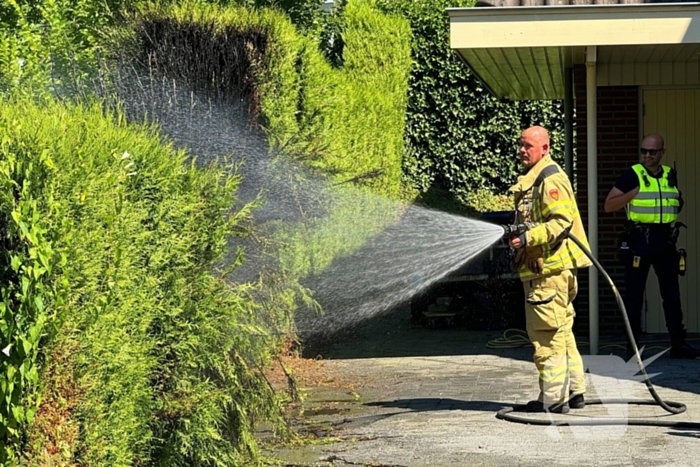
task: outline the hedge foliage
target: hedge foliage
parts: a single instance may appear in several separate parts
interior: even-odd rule
[[[12,407],[2,406],[5,463],[12,464],[23,451],[30,464],[87,465],[241,465],[256,456],[252,430],[257,420],[268,419],[284,430],[276,397],[258,370],[277,344],[263,325],[263,310],[251,297],[251,285],[233,288],[211,269],[227,250],[226,237],[243,233],[252,208],[249,204],[232,213],[231,206],[241,177],[223,166],[196,167],[184,152],[171,149],[151,127],[129,125],[120,114],[104,116],[100,105],[80,106],[53,103],[35,104],[25,98],[0,104],[1,151],[0,180],[5,186],[0,204],[0,217],[6,226],[0,264],[5,279],[0,286],[5,314],[1,345],[11,344],[8,358],[2,358],[2,385],[15,384]],[[38,366],[38,341],[43,336],[42,366]]]
[[[33,94],[42,94],[48,87],[61,94],[84,92],[84,87],[94,76],[99,54],[98,48],[114,19],[113,12],[129,4],[131,0],[105,0],[101,1],[85,0],[10,0],[0,3],[0,90]]]
[[[299,29],[304,32],[310,32],[317,28],[322,26],[325,21],[325,15],[321,7],[324,0],[230,0],[217,2],[223,4],[230,3],[251,8],[276,8],[284,12]]]
[[[473,197],[477,191],[501,193],[514,182],[520,170],[517,155],[517,141],[523,129],[536,123],[550,129],[554,158],[563,159],[563,105],[559,102],[540,101],[534,102],[502,102],[492,96],[449,47],[449,19],[446,7],[472,6],[474,0],[379,0],[379,5],[386,11],[404,16],[410,23],[413,35],[412,48],[412,66],[409,90],[405,139],[406,143],[406,155],[403,168],[408,182],[423,193],[435,188],[444,190],[460,198]]]
[[[320,190],[324,205],[323,216],[316,210],[303,208],[305,219],[292,226],[279,226],[274,241],[282,255],[280,265],[292,276],[298,278],[323,269],[336,255],[353,250],[395,214],[377,194],[396,199],[402,195],[401,171],[407,83],[410,64],[410,36],[407,22],[399,18],[381,13],[370,0],[358,0],[349,3],[344,10],[344,65],[340,68],[332,67],[317,47],[317,37],[300,34],[286,16],[274,10],[251,10],[233,6],[182,3],[164,8],[157,6],[142,10],[136,20],[137,41],[160,72],[183,79],[195,87],[221,89],[220,83],[239,83],[228,87],[247,95],[252,100],[268,135],[272,150],[310,169],[311,175],[299,171],[287,176],[295,179],[285,185],[302,190]],[[327,189],[333,183],[353,182],[351,191]],[[318,175],[328,181],[318,182]]]
[[[272,147],[295,157],[303,157],[310,166],[340,182],[359,177],[376,192],[395,198],[401,193],[401,161],[403,149],[402,135],[405,121],[406,89],[410,63],[409,28],[402,19],[380,13],[371,0],[357,0],[349,4],[345,11],[346,25],[344,32],[344,66],[340,69],[332,68],[319,51],[315,38],[300,34],[286,16],[273,10],[251,10],[234,6],[224,7],[212,4],[184,2],[165,7],[154,6],[143,10],[136,26],[144,51],[152,56],[159,71],[181,78],[198,87],[213,86],[219,89],[232,82],[238,85],[228,87],[254,98]]]
[[[561,147],[561,116],[557,103],[501,103],[489,96],[448,47],[446,0],[349,0],[330,18],[301,7],[318,3],[263,0],[161,2],[69,0],[13,0],[0,6],[0,86],[6,97],[0,105],[0,181],[6,188],[0,196],[0,275],[0,366],[0,421],[4,464],[13,464],[22,454],[26,463],[66,465],[244,465],[257,460],[252,428],[261,419],[284,431],[277,398],[258,371],[280,342],[270,332],[285,324],[283,314],[305,296],[298,280],[325,269],[336,256],[355,250],[399,214],[395,200],[406,196],[403,178],[426,195],[443,189],[468,203],[494,207],[501,199],[483,201],[484,194],[504,189],[516,176],[515,142],[521,128],[537,122],[552,129],[554,150]],[[109,80],[98,72],[101,61],[117,58],[131,53],[154,65],[155,71],[217,94],[245,95],[280,160],[303,165],[307,170],[279,172],[296,191],[289,194],[320,209],[299,202],[302,223],[249,226],[253,205],[231,211],[240,179],[230,166],[199,167],[162,140],[153,127],[129,124],[119,111],[109,112],[98,103],[80,105],[35,98],[48,88],[60,96],[86,96],[95,78]],[[214,271],[227,251],[227,237],[269,226],[281,274],[276,281],[232,285]],[[128,19],[124,29],[113,30],[116,11]],[[276,9],[256,8],[275,3],[290,10],[292,19]]]
[[[39,3],[11,1],[0,41],[0,79],[6,98],[0,105],[5,190],[0,216],[8,225],[2,236],[7,248],[0,262],[7,279],[1,291],[4,317],[1,343],[8,356],[1,387],[7,397],[1,408],[4,464],[12,465],[22,455],[28,464],[83,465],[248,465],[257,459],[252,430],[258,420],[268,420],[280,433],[285,431],[277,397],[259,372],[279,344],[275,327],[287,325],[279,316],[302,295],[296,279],[325,267],[337,254],[354,249],[395,214],[395,205],[373,195],[401,197],[401,160],[410,51],[408,25],[404,20],[378,12],[372,0],[357,0],[346,7],[344,67],[333,68],[318,49],[315,37],[300,34],[286,16],[274,10],[255,10],[194,2],[167,7],[135,3],[134,37],[148,28],[169,47],[176,43],[178,53],[160,57],[161,71],[221,94],[232,88],[250,98],[276,152],[313,170],[290,174],[304,185],[328,177],[345,188],[325,191],[323,216],[315,212],[294,227],[274,225],[284,283],[229,284],[214,271],[226,252],[227,238],[248,228],[253,205],[231,212],[239,178],[230,166],[199,167],[159,138],[156,128],[129,124],[118,110],[113,113],[100,104],[73,104],[40,97],[45,91],[88,100],[94,78],[109,79],[98,72],[99,62],[136,51],[108,26],[115,20],[109,12],[128,3],[56,0]],[[242,53],[221,74],[215,64],[230,51]],[[136,43],[143,54],[158,53],[158,41]],[[212,61],[189,59],[203,52]]]

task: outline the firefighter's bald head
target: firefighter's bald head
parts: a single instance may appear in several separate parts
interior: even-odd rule
[[[523,131],[520,138],[520,149],[519,151],[522,164],[529,169],[536,165],[539,161],[549,153],[550,144],[549,137],[547,130],[539,126],[533,126]]]

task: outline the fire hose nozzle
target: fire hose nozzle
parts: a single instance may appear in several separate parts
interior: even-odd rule
[[[501,226],[504,230],[503,238],[509,238],[520,235],[524,233],[529,230],[533,225],[528,223],[524,223],[522,224],[517,224],[503,225]]]

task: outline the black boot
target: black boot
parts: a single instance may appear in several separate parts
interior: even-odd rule
[[[582,394],[570,394],[570,397],[568,402],[571,409],[581,409],[585,407],[585,402],[584,395]]]
[[[696,359],[700,358],[700,351],[699,351],[685,342],[686,333],[685,328],[683,331],[671,333],[670,332],[671,344],[670,358],[675,359]]]
[[[526,411],[530,413],[536,413],[545,412],[561,414],[565,414],[569,412],[569,405],[568,401],[561,402],[550,406],[545,409],[543,402],[534,400],[528,402],[526,406]]]

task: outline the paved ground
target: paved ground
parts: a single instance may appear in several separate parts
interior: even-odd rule
[[[351,339],[329,347],[318,357],[331,378],[343,378],[354,383],[345,387],[308,387],[304,406],[308,429],[322,431],[338,441],[274,452],[290,466],[528,466],[700,466],[700,430],[644,426],[549,427],[520,424],[497,419],[494,414],[503,407],[526,403],[537,395],[536,375],[529,348],[493,350],[486,347],[488,341],[499,336],[500,332],[476,332],[463,329],[428,329],[410,324],[405,313],[395,313],[385,318],[368,324]],[[623,405],[590,406],[565,416],[557,416],[557,420],[601,419],[605,417],[674,421],[700,421],[700,361],[678,361],[662,357],[649,366],[649,373],[660,373],[652,379],[662,399],[682,402],[688,406],[687,413],[670,416],[658,407]],[[620,357],[610,356],[611,348],[602,348],[605,357],[583,357],[591,369],[587,397],[651,399],[643,384],[632,380],[633,373]],[[658,352],[653,348],[645,357]],[[620,356],[623,351],[612,349]]]

